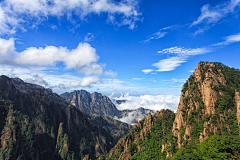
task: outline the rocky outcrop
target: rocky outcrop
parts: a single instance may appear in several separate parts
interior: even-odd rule
[[[149,109],[145,109],[141,107],[137,109],[131,110],[127,109],[123,110],[118,110],[115,105],[126,102],[126,100],[113,100],[115,99],[110,100],[110,98],[106,96],[99,93],[95,92],[91,94],[88,92],[84,90],[76,90],[70,93],[67,92],[62,94],[61,93],[61,97],[65,98],[67,101],[84,112],[90,114],[90,115],[95,114],[97,114],[103,116],[109,116],[132,125],[136,124],[140,120],[148,115],[148,113],[154,114],[156,112],[154,111]]]
[[[1,110],[0,122],[1,142],[0,159],[6,159],[1,156],[8,156],[14,159],[18,159],[18,157],[24,157],[21,159],[83,159],[85,155],[89,155],[89,159],[94,159],[103,154],[106,154],[116,143],[121,136],[130,130],[130,128],[127,124],[123,125],[118,121],[115,122],[121,127],[112,127],[119,134],[113,135],[108,132],[114,124],[109,121],[105,121],[105,123],[101,125],[97,125],[88,114],[82,112],[64,99],[50,90],[37,85],[26,83],[19,79],[11,79],[5,76],[0,76],[0,101],[0,112]],[[12,108],[5,104],[5,100],[10,100],[12,104]],[[29,155],[25,153],[30,153]]]
[[[233,117],[230,121],[235,121],[237,118],[238,124],[240,121],[240,112],[239,93],[235,89],[235,83],[233,83],[231,78],[235,76],[239,76],[239,71],[236,70],[223,65],[219,63],[200,62],[197,66],[193,74],[187,81],[184,85],[182,89],[181,97],[177,111],[176,117],[173,125],[172,134],[176,137],[177,143],[177,147],[179,148],[193,140],[202,142],[211,135],[222,134],[223,132],[230,133],[230,130],[235,130],[232,124],[228,122],[229,120],[228,116],[236,114],[236,118]],[[234,98],[236,105],[237,109],[234,109]],[[196,125],[199,125],[198,129]]]
[[[104,116],[107,115],[113,117],[119,114],[120,114],[120,112],[108,97],[96,92],[95,92],[91,94],[88,92],[84,90],[80,90],[69,93],[67,92],[63,94],[61,94],[61,97],[65,98],[66,100],[76,107],[85,112],[91,115],[92,114],[96,114]]]
[[[195,159],[193,158],[201,159],[205,156],[206,150],[209,150],[209,145],[214,148],[219,148],[219,140],[224,139],[221,143],[222,151],[218,150],[220,158],[224,153],[229,157],[239,158],[239,151],[230,144],[230,139],[239,139],[240,109],[240,70],[228,67],[220,63],[200,62],[197,66],[193,74],[188,79],[182,88],[180,100],[176,115],[172,120],[171,114],[167,114],[164,111],[158,112],[153,116],[149,115],[144,119],[135,125],[130,133],[121,139],[118,143],[105,157],[100,157],[103,159],[118,159],[123,155],[131,156],[132,159],[137,159],[139,156],[143,159],[164,159],[167,157],[172,157],[178,159]],[[208,156],[209,159],[217,157],[210,152]],[[159,119],[156,117],[162,117],[165,123]],[[157,138],[155,137],[155,133],[157,133]]]
[[[237,119],[239,125],[240,123],[240,96],[239,92],[235,91],[235,97],[237,112]]]
[[[149,113],[147,117],[137,123],[129,133],[119,140],[117,144],[115,146],[107,155],[103,156],[102,156],[98,159],[113,159],[124,160],[128,159],[138,153],[142,154],[148,150],[146,147],[139,144],[144,143],[146,146],[148,143],[152,143],[152,141],[156,141],[156,143],[162,144],[163,136],[163,135],[167,135],[172,132],[171,131],[173,121],[175,117],[175,115],[172,111],[168,110],[160,110],[162,111],[157,111],[153,116]],[[150,142],[151,136],[149,135],[156,136],[157,139],[155,139]],[[167,127],[170,126],[170,128]]]

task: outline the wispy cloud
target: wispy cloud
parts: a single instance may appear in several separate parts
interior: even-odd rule
[[[50,16],[60,17],[67,16],[70,21],[74,15],[80,18],[78,19],[83,19],[90,14],[96,14],[100,15],[101,13],[105,13],[110,17],[120,16],[122,21],[116,21],[116,19],[112,20],[119,25],[128,25],[131,29],[135,27],[137,21],[141,20],[141,14],[138,10],[138,0],[124,0],[116,2],[111,0],[108,1],[104,0],[94,0],[96,1],[88,0],[67,0],[63,1],[55,0],[48,1],[42,0],[32,0],[28,1],[24,0],[5,0],[0,2],[0,34],[9,34],[15,33],[16,29],[20,29],[24,30],[24,24],[35,26],[40,24]],[[31,23],[29,22],[34,21]]]
[[[204,48],[186,48],[180,47],[174,46],[176,47],[173,47],[161,50],[162,51],[158,51],[159,54],[169,54],[178,55],[165,59],[163,59],[156,63],[155,63],[151,65],[158,68],[157,70],[154,70],[160,72],[166,71],[170,71],[174,70],[183,63],[187,62],[187,58],[190,56],[191,56],[208,53],[209,51],[210,53],[211,49],[203,47]]]
[[[155,39],[159,39],[165,36],[168,32],[166,30],[174,29],[175,28],[179,26],[177,25],[171,25],[173,26],[168,26],[163,28],[156,32],[148,36],[146,40],[140,41],[144,43],[149,43],[150,41]]]
[[[201,9],[201,14],[198,18],[198,19],[193,22],[190,26],[191,27],[196,26],[202,24],[204,24],[204,27],[202,27],[198,30],[195,33],[195,35],[203,32],[208,29],[209,29],[210,26],[214,25],[218,22],[225,17],[230,14],[234,14],[237,9],[240,5],[240,0],[232,0],[225,2],[212,7],[208,4],[204,5]]]
[[[144,72],[146,74],[147,74],[153,71],[153,69],[145,69],[141,71]]]
[[[117,77],[117,72],[114,72],[111,70],[107,71],[105,71],[104,74],[106,76]]]
[[[211,51],[210,50],[210,49],[205,47],[201,48],[187,48],[175,46],[176,47],[173,47],[161,50],[162,51],[158,51],[159,54],[176,54],[180,56],[188,56],[195,55],[204,54]]]
[[[218,47],[221,47],[232,44],[233,43],[240,42],[240,33],[232,35],[230,35],[223,38],[226,39],[222,42],[209,45],[205,47],[197,48],[186,48],[178,46],[168,48],[158,51],[158,54],[161,55],[171,55],[171,57],[164,59],[159,60],[159,62],[155,63],[154,63],[151,65],[157,68],[156,70],[150,69],[146,69],[146,74],[151,72],[154,71],[162,72],[165,71],[170,71],[174,70],[183,63],[187,62],[187,61],[190,56],[194,56],[202,54],[205,54],[216,50],[220,48]]]
[[[41,77],[38,75],[34,75],[33,78],[29,78],[24,81],[26,82],[35,84],[39,84],[45,86],[49,86],[49,84],[45,81],[47,80],[45,80]]]
[[[145,78],[133,78],[130,80],[135,81],[140,81],[144,79]]]
[[[76,81],[74,81],[68,84],[59,84],[59,88],[64,89],[70,89],[76,87],[87,87],[94,83],[98,82],[100,79],[101,78],[95,77],[84,77],[83,79]]]
[[[163,37],[167,34],[167,32],[163,32],[159,31],[149,36],[148,37],[146,40],[142,41],[143,43],[147,43],[154,39],[159,39]]]
[[[88,42],[93,41],[94,37],[95,38],[93,34],[91,33],[87,33],[87,34],[84,38],[84,42]]]
[[[168,81],[173,83],[180,82],[186,82],[187,79],[179,79],[173,78],[169,80],[162,80],[164,81]]]

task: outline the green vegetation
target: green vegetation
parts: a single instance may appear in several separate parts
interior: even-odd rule
[[[146,135],[144,135],[144,139],[142,141],[140,134],[141,130],[146,127],[151,127],[149,126],[145,126],[146,119],[141,121],[140,120],[141,126],[139,129],[138,127],[134,128],[131,132],[124,137],[125,138],[130,140],[134,140],[137,136],[140,140],[137,142],[132,141],[128,146],[128,151],[129,151],[131,155],[130,160],[140,159],[144,160],[149,159],[155,159],[157,160],[166,157],[166,151],[162,153],[161,151],[162,149],[162,145],[165,144],[170,144],[174,143],[172,139],[172,135],[171,130],[172,130],[173,122],[175,118],[175,114],[171,111],[169,110],[165,110],[162,117],[157,117],[156,114],[152,117],[154,119],[154,123],[152,127],[150,129],[151,131],[146,133]],[[118,146],[118,152],[115,154],[110,158],[108,158],[108,154],[104,156],[101,156],[101,159],[118,159],[122,153],[124,149],[120,147],[122,146]],[[170,152],[175,152],[175,148],[173,144],[166,149]]]
[[[238,136],[224,136],[222,137],[218,135],[213,135],[205,140],[205,141],[199,144],[189,144],[183,148],[180,148],[178,152],[172,157],[174,158],[168,158],[171,159],[175,160],[192,159],[207,159],[205,160],[212,159],[240,159],[240,137]]]
[[[13,104],[11,101],[5,100],[0,100],[0,115],[1,113],[0,120],[0,124],[1,128],[0,133],[4,134],[5,140],[4,138],[5,144],[1,147],[3,147],[0,151],[0,159],[5,160],[16,159],[20,159],[23,157],[27,159],[31,159],[36,153],[37,146],[35,144],[34,131],[33,124],[29,119],[29,117],[13,109]]]

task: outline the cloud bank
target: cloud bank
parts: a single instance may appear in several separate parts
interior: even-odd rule
[[[113,0],[46,0],[10,0],[5,0],[0,3],[0,34],[11,34],[16,32],[16,29],[20,29],[25,30],[23,26],[25,25],[29,25],[34,27],[43,21],[48,19],[48,17],[52,16],[60,18],[66,16],[70,20],[72,20],[72,17],[75,16],[82,20],[87,16],[91,14],[104,14],[108,15],[108,19],[112,19],[113,23],[117,23],[117,25],[129,25],[129,28],[134,28],[136,25],[136,21],[139,21],[141,14],[138,10],[138,0],[123,0],[117,2]],[[121,22],[115,20],[114,16],[121,16]]]
[[[83,73],[87,75],[103,75],[103,66],[97,63],[100,57],[96,54],[96,50],[87,43],[79,43],[75,49],[70,50],[66,47],[46,46],[45,48],[39,47],[40,48],[32,47],[28,48],[21,52],[15,51],[15,46],[14,39],[12,38],[8,40],[0,39],[0,50],[1,48],[0,55],[1,61],[5,63],[10,63],[14,65],[31,66],[55,66],[58,62],[62,62],[65,66],[65,69],[73,69],[80,73]]]
[[[96,77],[84,77],[83,79],[76,81],[74,81],[68,84],[59,84],[59,88],[64,89],[70,89],[76,87],[85,87],[89,86],[94,83],[98,82],[100,78]]]
[[[165,95],[149,95],[133,96],[129,96],[129,94],[126,94],[117,98],[113,98],[116,100],[127,100],[126,103],[116,104],[115,104],[118,110],[131,109],[137,109],[141,107],[147,109],[155,110],[155,111],[163,109],[170,109],[176,112],[179,103],[180,97],[181,96]]]

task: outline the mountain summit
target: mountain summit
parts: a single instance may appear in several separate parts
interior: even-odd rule
[[[101,157],[100,159],[164,159],[168,157],[172,159],[240,159],[240,139],[239,135],[240,117],[240,70],[228,67],[220,63],[200,62],[197,66],[193,74],[188,78],[187,82],[182,86],[181,97],[176,115],[170,111],[166,110],[161,111],[152,116],[149,114],[146,119],[144,119],[135,125],[131,132],[119,140],[118,144],[106,155]]]

